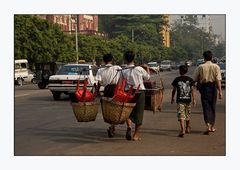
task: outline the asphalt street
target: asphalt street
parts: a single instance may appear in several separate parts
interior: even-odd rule
[[[199,93],[197,91],[197,106],[192,108],[191,121],[191,133],[182,138],[178,138],[179,126],[176,115],[176,104],[171,104],[171,83],[174,77],[178,76],[178,70],[170,72],[161,72],[161,76],[165,87],[162,112],[145,111],[143,125],[141,131],[141,141],[128,141],[125,139],[126,125],[118,125],[116,128],[116,136],[112,138],[108,138],[106,130],[109,125],[103,121],[103,120],[100,106],[96,121],[86,123],[78,122],[75,118],[67,95],[63,95],[60,101],[54,101],[52,97],[51,92],[47,89],[40,90],[36,85],[31,85],[15,86],[14,93],[14,155],[19,156],[46,156],[77,155],[86,156],[90,155],[105,156],[157,156],[189,155],[210,156],[214,155],[223,156],[226,154],[226,120],[225,93],[222,99],[217,101],[217,110],[216,125],[217,131],[208,135],[203,135],[203,131],[205,130]],[[189,69],[189,75],[191,75],[194,67]]]

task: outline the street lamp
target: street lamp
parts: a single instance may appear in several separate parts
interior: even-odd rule
[[[75,24],[75,31],[76,45],[76,63],[78,64],[79,59],[78,54],[78,15],[76,15],[74,16]]]

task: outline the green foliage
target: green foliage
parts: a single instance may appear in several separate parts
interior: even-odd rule
[[[216,50],[219,46],[215,43],[216,37],[214,34],[205,32],[202,28],[198,28],[198,24],[197,19],[195,15],[186,15],[184,19],[180,19],[175,22],[171,30],[171,47],[170,49],[172,57],[173,58],[178,61],[183,60],[191,60],[195,61],[197,58],[201,58],[202,56],[203,51],[207,50],[211,50],[216,53],[215,51],[222,52],[222,54],[225,50],[223,46],[221,46],[221,50]],[[224,55],[219,55],[222,56]]]
[[[202,51],[208,49],[213,50],[214,54],[221,56],[221,57],[225,55],[225,45],[221,44],[215,45],[214,42],[216,37],[205,32],[197,27],[197,22],[195,17],[187,16],[184,23],[180,20],[175,23],[171,30],[171,48],[166,48],[162,46],[162,36],[159,32],[166,23],[163,15],[99,15],[99,29],[107,34],[109,38],[92,35],[78,35],[78,54],[79,60],[84,60],[88,62],[96,61],[98,65],[101,64],[103,55],[107,53],[112,53],[114,57],[114,63],[119,64],[123,64],[123,53],[127,50],[133,50],[136,54],[136,63],[146,63],[150,61],[155,61],[159,62],[165,59],[169,59],[177,61],[192,59],[201,57]],[[52,24],[47,21],[31,15],[15,15],[14,20],[14,51],[15,59],[25,58],[29,60],[30,63],[51,61],[68,62],[76,62],[76,39],[75,34],[66,34],[62,32],[57,24]]]
[[[28,15],[15,15],[14,20],[14,58],[17,59],[24,58],[28,59],[29,63],[56,61],[66,62],[73,61],[74,53],[73,44],[70,38],[61,31],[58,25],[52,24],[47,21],[34,16]]]

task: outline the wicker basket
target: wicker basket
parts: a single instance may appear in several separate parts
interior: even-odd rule
[[[101,101],[102,111],[103,117],[105,122],[112,124],[123,124],[127,119],[130,115],[133,109],[136,104],[134,103],[126,103],[113,101],[111,98],[102,97]]]
[[[84,122],[95,121],[96,117],[98,112],[99,102],[80,102],[78,103],[71,103],[74,114],[78,122]]]

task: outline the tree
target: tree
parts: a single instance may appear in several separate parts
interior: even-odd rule
[[[171,52],[175,59],[176,60],[195,60],[200,57],[202,56],[203,51],[208,50],[212,50],[216,47],[215,40],[215,35],[212,34],[204,31],[203,29],[198,27],[198,23],[196,15],[186,15],[185,17],[176,21],[175,22],[172,27],[171,32]]]
[[[74,51],[73,44],[70,38],[62,32],[57,24],[52,24],[47,21],[31,15],[15,15],[14,20],[14,53],[15,59],[25,58],[28,59],[29,63],[56,61],[66,62],[73,61]]]

